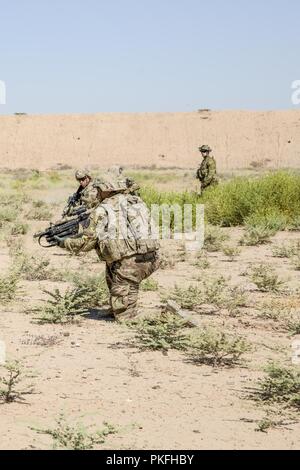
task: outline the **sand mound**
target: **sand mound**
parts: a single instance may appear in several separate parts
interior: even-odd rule
[[[206,110],[192,113],[101,114],[0,116],[0,151],[2,167],[16,168],[20,167],[46,169],[61,163],[73,167],[85,165],[105,167],[113,164],[167,167],[194,167],[199,160],[198,145],[206,142],[212,146],[221,170],[245,168],[251,165],[274,167],[300,167],[300,111],[250,112],[242,111],[212,112]]]

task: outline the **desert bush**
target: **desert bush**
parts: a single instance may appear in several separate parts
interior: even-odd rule
[[[265,244],[270,243],[271,239],[271,237],[275,235],[276,231],[265,226],[258,226],[256,227],[248,226],[245,233],[243,237],[240,241],[240,244],[244,246],[256,246]]]
[[[227,290],[226,295],[221,304],[220,307],[226,308],[228,312],[232,317],[236,316],[241,313],[240,312],[240,308],[245,307],[247,307],[248,302],[248,298],[247,293],[244,288],[240,286],[236,286]]]
[[[90,300],[90,296],[87,289],[79,288],[72,289],[68,289],[63,295],[57,288],[54,292],[44,290],[43,292],[47,294],[50,298],[48,300],[44,301],[42,305],[34,309],[33,312],[37,315],[37,319],[40,323],[61,324],[74,322],[75,318],[82,315],[86,312]]]
[[[294,267],[296,270],[300,270],[300,251],[292,257],[292,263]]]
[[[180,307],[187,310],[200,310],[203,304],[210,304],[222,309],[227,309],[230,314],[233,315],[237,313],[238,307],[244,307],[247,302],[247,297],[245,292],[241,287],[237,286],[232,288],[228,284],[226,279],[222,276],[210,279],[200,279],[198,285],[196,286],[191,285],[186,288],[181,288],[177,286],[169,293],[163,296],[161,300],[172,300],[179,304]]]
[[[279,258],[290,258],[298,254],[296,253],[300,253],[300,242],[299,242],[287,245],[283,244],[275,246],[274,247],[272,251],[273,256]]]
[[[277,403],[300,410],[300,372],[298,369],[286,368],[275,364],[271,364],[266,369],[266,376],[258,382],[257,386],[253,392],[252,397],[257,400],[266,403]]]
[[[296,215],[290,222],[287,228],[290,231],[299,231],[300,229],[300,215]]]
[[[31,256],[24,253],[22,253],[16,257],[14,264],[15,270],[19,271],[20,277],[28,281],[36,281],[53,280],[52,275],[53,271],[49,269],[51,264],[49,258]]]
[[[298,420],[292,419],[294,420],[282,419],[284,418],[278,419],[278,410],[269,410],[266,417],[259,421],[258,424],[257,428],[254,430],[257,432],[267,433],[271,430],[276,429],[278,429],[282,427],[286,427],[292,424],[297,424]]]
[[[21,222],[15,222],[10,228],[10,233],[12,236],[25,235],[28,233],[29,225]]]
[[[74,426],[68,424],[63,416],[60,416],[54,429],[32,429],[40,434],[50,435],[53,439],[53,449],[62,449],[79,451],[86,450],[92,450],[97,445],[105,444],[106,438],[110,435],[117,433],[117,429],[108,423],[104,423],[104,428],[100,431],[91,433],[81,425],[78,424]]]
[[[6,243],[9,249],[9,255],[13,258],[15,258],[24,254],[24,246],[22,238],[18,237],[7,237],[6,239]]]
[[[194,266],[202,270],[205,270],[210,268],[210,264],[208,256],[206,252],[202,250],[202,251],[199,252],[196,257],[196,261],[194,264]]]
[[[19,383],[27,378],[23,373],[23,368],[21,362],[15,361],[2,366],[6,374],[5,376],[0,376],[0,382],[1,386],[0,391],[0,399],[5,403],[11,403],[15,401],[22,401],[23,397],[33,393],[33,387],[31,386],[25,387],[27,388],[23,390],[19,390]]]
[[[241,253],[241,249],[237,247],[231,246],[224,246],[223,248],[223,252],[226,257],[228,257],[228,258],[230,262],[234,262],[236,259]]]
[[[181,308],[188,310],[194,310],[200,305],[205,303],[205,298],[202,290],[199,286],[195,286],[191,285],[186,288],[181,288],[176,285],[169,295],[167,293],[166,299],[162,299],[167,301],[167,298],[176,302],[180,305]]]
[[[12,208],[0,207],[0,224],[4,224],[8,222],[14,222],[16,219],[18,215],[18,213],[16,209]]]
[[[188,254],[186,248],[185,243],[182,243],[178,250],[177,251],[177,256],[176,261],[182,263],[186,262],[187,260],[187,256]]]
[[[169,314],[166,314],[161,316],[152,318],[147,318],[126,324],[131,328],[135,330],[136,334],[132,344],[137,346],[142,350],[162,351],[162,352],[166,353],[170,350],[186,350],[190,343],[190,339],[183,331],[187,323],[181,319]]]
[[[279,231],[284,230],[287,226],[287,217],[276,209],[271,208],[265,208],[263,209],[261,208],[255,212],[245,219],[245,225],[249,227],[263,227],[269,230],[275,234]]]
[[[257,287],[260,291],[265,292],[279,292],[282,288],[284,283],[280,280],[278,276],[272,267],[266,264],[262,263],[261,265],[253,266],[249,272],[249,276],[251,280]]]
[[[193,362],[197,364],[201,364],[212,365],[213,367],[228,366],[233,366],[239,363],[241,356],[247,352],[251,351],[251,347],[243,338],[236,336],[229,336],[222,332],[211,330],[205,330],[195,336],[192,341],[192,350],[190,353],[190,357]]]
[[[47,174],[47,176],[48,180],[52,183],[54,183],[54,184],[62,181],[62,178],[60,174],[56,171],[52,171]]]
[[[205,204],[206,219],[209,224],[222,226],[226,227],[244,225],[251,220],[260,219],[260,226],[268,222],[268,227],[276,231],[292,224],[296,219],[300,218],[300,175],[286,171],[277,171],[258,178],[248,178],[242,177],[223,183],[209,191],[204,193],[200,200],[196,193],[160,192],[149,186],[142,189],[141,194],[149,208],[154,204],[166,204],[171,205],[178,204],[181,208],[186,204],[191,204],[194,209],[194,227],[197,204],[201,203]],[[174,218],[170,225],[174,224]]]
[[[33,220],[42,221],[50,220],[53,214],[48,205],[42,201],[37,201],[33,202],[31,210],[28,212],[27,216],[29,220]]]
[[[101,307],[109,303],[109,293],[106,281],[104,275],[76,275],[71,277],[72,282],[75,284],[76,288],[85,292],[86,304],[85,304],[88,308],[92,308]]]
[[[207,252],[216,252],[221,250],[222,248],[222,244],[226,241],[227,241],[229,237],[222,230],[217,227],[210,226],[206,226],[205,232],[204,247]]]
[[[162,254],[160,257],[160,266],[159,266],[161,270],[173,269],[174,268],[176,263],[175,262],[174,257],[168,254]]]
[[[285,308],[280,304],[279,304],[277,299],[271,299],[271,301],[263,302],[259,309],[258,317],[264,320],[271,320],[276,322],[280,322],[284,321],[288,314],[289,310]]]
[[[141,290],[145,292],[154,292],[159,290],[159,285],[157,281],[151,278],[149,278],[142,282],[141,286]]]
[[[285,326],[288,331],[294,336],[296,335],[300,335],[300,310],[296,311],[292,310],[287,316],[285,320]]]
[[[227,281],[224,276],[218,276],[220,277],[204,279],[202,282],[202,289],[205,301],[206,302],[214,304],[220,306],[222,306],[227,293],[229,289]]]
[[[16,298],[19,288],[18,282],[19,282],[18,276],[16,272],[11,272],[6,275],[0,277],[0,302],[4,304],[6,304],[12,301]]]
[[[291,172],[283,171],[278,171],[259,178],[236,178],[228,182],[221,184],[208,194],[203,194],[202,201],[206,206],[206,215],[208,222],[214,225],[233,226],[244,225],[248,219],[258,213],[257,217],[261,219],[265,213],[267,219],[279,219],[282,215],[283,218],[279,225],[289,223],[299,216],[300,198],[300,176]],[[261,208],[265,208],[264,213]]]

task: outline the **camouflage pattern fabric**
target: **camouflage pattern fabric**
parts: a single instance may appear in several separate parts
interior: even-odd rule
[[[81,205],[85,205],[88,209],[92,209],[98,206],[99,205],[99,201],[97,197],[97,190],[93,187],[92,180],[85,189],[82,190],[80,197],[80,203]]]
[[[106,278],[110,294],[110,301],[112,312],[117,320],[122,320],[130,318],[136,314],[136,307],[140,283],[155,271],[159,266],[158,255],[159,244],[157,240],[135,237],[139,232],[139,225],[142,221],[150,224],[149,212],[143,201],[138,197],[122,193],[115,194],[101,202],[98,208],[93,211],[91,215],[89,227],[85,229],[79,238],[68,238],[60,246],[74,253],[87,252],[95,249],[100,259],[106,262]],[[129,226],[120,238],[120,229],[115,227],[116,223],[110,224],[110,216],[113,220],[119,220],[120,203],[125,201],[129,208],[126,214],[126,219]],[[115,231],[113,237],[110,231],[112,227]]]
[[[201,184],[201,189],[204,190],[210,186],[214,186],[218,184],[217,172],[216,167],[216,162],[213,156],[206,156],[203,160],[197,172],[197,178],[200,180]]]
[[[153,254],[153,257],[147,261],[143,261],[142,255],[133,256],[106,266],[106,279],[110,294],[110,303],[111,309],[115,317],[119,321],[126,321],[137,316],[137,305],[140,283],[147,278],[159,268],[159,259],[157,254]],[[139,256],[141,257],[139,261]]]

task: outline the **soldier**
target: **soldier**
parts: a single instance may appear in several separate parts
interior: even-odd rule
[[[218,184],[218,180],[216,172],[216,163],[215,158],[211,154],[212,150],[208,145],[204,145],[199,148],[199,150],[202,154],[203,160],[197,172],[197,177],[200,181],[200,194],[202,194],[204,190],[211,186],[215,186]]]
[[[74,253],[85,252],[95,249],[100,259],[106,263],[106,279],[110,294],[110,300],[111,312],[117,321],[125,321],[136,316],[138,295],[140,283],[158,269],[159,265],[158,253],[159,242],[151,236],[151,221],[149,212],[144,202],[137,196],[129,194],[126,182],[110,175],[94,182],[93,186],[97,191],[99,205],[91,214],[89,227],[83,231],[80,238],[69,238],[64,240],[56,237],[57,245]]]
[[[83,204],[87,209],[93,209],[98,205],[97,192],[95,188],[93,188],[93,180],[91,174],[86,168],[82,170],[77,170],[75,173],[75,179],[81,184],[75,194],[68,199],[68,204],[63,213],[63,217],[72,216],[72,212],[77,208]]]
[[[124,170],[123,166],[114,165],[107,171],[112,174],[116,177],[126,181],[127,187],[127,193],[130,194],[134,195],[139,196],[140,185],[132,178],[123,176]]]

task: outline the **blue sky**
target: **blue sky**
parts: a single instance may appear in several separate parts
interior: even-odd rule
[[[0,114],[10,114],[16,112],[41,113],[106,112],[133,112],[192,111],[200,108],[223,109],[248,109],[253,110],[298,108],[291,103],[291,83],[300,78],[300,0],[209,0],[86,0],[0,0],[0,79],[6,83],[6,105],[0,105]]]

